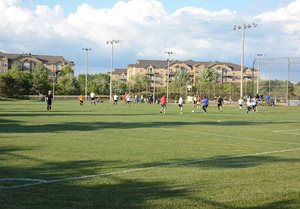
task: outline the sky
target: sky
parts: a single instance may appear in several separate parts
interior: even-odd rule
[[[170,56],[172,60],[216,61],[240,64],[242,51],[242,30],[233,30],[233,26],[247,24],[256,23],[257,27],[246,28],[244,36],[244,48],[245,65],[252,67],[256,53],[266,54],[263,59],[278,57],[300,57],[300,0],[183,0],[84,0],[0,0],[0,51],[10,53],[26,53],[63,56],[67,59],[75,62],[75,75],[86,73],[86,52],[82,48],[91,48],[88,57],[88,67],[89,73],[106,73],[110,70],[111,45],[106,44],[107,40],[115,39],[122,41],[114,46],[114,68],[127,68],[128,64],[134,64],[138,59],[151,60],[164,60],[168,58],[166,51],[176,52]]]

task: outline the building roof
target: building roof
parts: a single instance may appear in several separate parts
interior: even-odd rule
[[[114,75],[118,75],[123,74],[121,73],[127,74],[127,69],[123,68],[115,68],[113,72],[111,73]]]
[[[50,64],[54,64],[60,62],[66,63],[67,64],[74,65],[74,63],[75,62],[66,60],[63,56],[59,56],[41,55],[32,55],[31,53],[25,54],[18,54],[4,53],[0,51],[0,56],[5,57],[7,57],[9,59],[16,59],[22,57],[33,57],[39,60],[44,63]]]
[[[167,68],[168,62],[165,60],[137,60],[136,64],[135,65],[131,65],[131,67],[142,68],[147,67],[145,66],[150,65],[156,68]]]
[[[220,65],[224,64],[228,66],[237,71],[239,71],[241,66],[233,63],[225,62],[214,61],[204,62],[190,60],[184,61],[176,60],[169,63],[170,65],[179,64],[185,64],[191,67],[194,67],[200,65],[204,65],[204,66],[209,68],[214,66],[216,65]],[[143,68],[147,67],[149,65],[153,66],[153,67],[162,69],[166,69],[168,64],[167,60],[138,60],[136,64],[129,64],[128,67]],[[249,68],[245,66],[244,69]]]

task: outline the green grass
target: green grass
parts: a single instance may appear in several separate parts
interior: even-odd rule
[[[159,114],[159,105],[141,104],[133,104],[130,108],[121,103],[116,107],[106,103],[95,105],[86,104],[81,108],[77,101],[55,101],[52,112],[46,112],[45,103],[33,101],[0,101],[0,209],[55,209],[144,208],[172,208],[185,209],[198,208],[211,209],[218,208],[239,209],[265,209],[269,208],[284,209],[300,209],[300,107],[261,107],[260,112],[247,114],[244,109],[240,112],[237,106],[224,106],[224,112],[218,113],[215,106],[210,107],[207,115],[198,110],[192,114],[192,105],[185,105],[184,114],[180,116],[178,105],[168,105],[167,115]],[[25,179],[40,179],[48,182],[24,187],[19,186],[34,183]],[[13,180],[13,178],[25,178],[22,180]]]

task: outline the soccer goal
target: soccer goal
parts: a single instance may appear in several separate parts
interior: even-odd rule
[[[300,106],[300,57],[273,58],[258,57],[254,61],[254,69],[257,70],[257,75],[253,82],[257,94],[261,95],[265,98],[270,98],[269,104],[273,105],[280,104],[285,104],[289,106]]]

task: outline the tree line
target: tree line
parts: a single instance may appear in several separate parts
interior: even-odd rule
[[[74,72],[72,67],[68,65],[62,68],[58,75],[49,76],[47,68],[42,64],[37,64],[31,72],[21,71],[17,65],[13,65],[7,72],[0,74],[0,96],[4,97],[19,98],[24,98],[29,95],[45,95],[50,90],[54,89],[55,95],[79,95],[85,93],[85,81],[87,76],[88,85],[87,88],[88,93],[92,91],[98,95],[109,95],[110,89],[110,75],[102,73],[94,74],[80,74],[74,77]],[[169,85],[169,95],[171,99],[177,99],[181,96],[188,97],[196,94],[201,96],[205,95],[211,98],[221,95],[229,100],[236,100],[239,98],[240,84],[225,82],[224,83],[219,80],[218,74],[213,68],[205,68],[196,80],[195,85],[190,85],[190,75],[184,71],[177,71],[174,76]],[[153,93],[153,83],[147,75],[143,74],[135,74],[130,80],[132,82],[112,81],[112,87],[113,93],[120,95],[129,92],[136,94],[142,94],[145,96],[151,96]],[[263,85],[269,81],[261,81],[262,85],[261,93],[266,95],[270,93],[274,94],[283,95],[286,93],[286,82],[277,80],[270,81],[271,85]],[[256,90],[254,80],[244,81],[244,89],[243,91],[245,95],[253,95]],[[155,88],[156,98],[167,92],[167,87],[160,86]],[[291,97],[295,91],[295,86],[289,82],[289,93]]]
[[[25,71],[21,71],[17,65],[13,64],[11,68],[7,72],[0,74],[0,96],[4,97],[17,98],[23,98],[29,95],[45,95],[50,90],[54,89],[55,95],[76,95],[83,94],[85,90],[85,74],[81,74],[77,77],[74,76],[74,72],[71,66],[67,65],[60,71],[58,75],[51,75],[50,77],[47,69],[44,65],[40,63],[35,66],[31,72]],[[109,93],[109,74],[98,74],[88,75],[88,88],[89,92],[93,91],[98,94],[104,94],[104,95]]]

